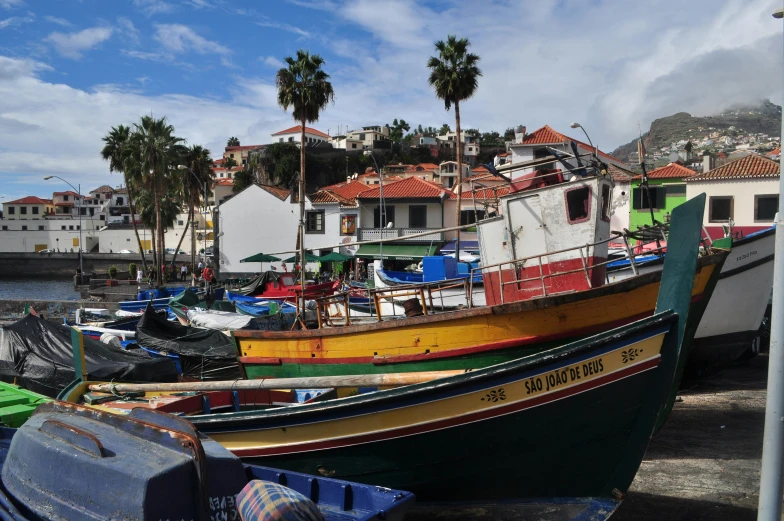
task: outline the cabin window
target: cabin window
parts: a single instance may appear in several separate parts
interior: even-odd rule
[[[306,233],[325,233],[324,228],[324,211],[307,211],[306,214]]]
[[[733,218],[733,197],[709,197],[709,222],[726,222]]]
[[[605,221],[610,221],[610,209],[611,193],[609,185],[603,185],[601,191],[602,196],[601,199],[601,219]]]
[[[587,186],[569,190],[565,193],[566,201],[568,221],[573,224],[586,221],[589,217],[590,207],[590,195],[591,191]]]
[[[644,187],[637,187],[632,190],[632,205],[633,209],[646,210],[651,208],[656,209],[665,208],[666,187],[656,187],[650,186],[647,191]]]
[[[395,207],[393,206],[385,205],[385,222],[382,226],[380,215],[380,207],[376,207],[374,210],[374,228],[379,228],[386,227],[389,223],[393,223],[392,226],[394,226],[395,218]]]
[[[427,228],[427,205],[409,205],[409,228]]]
[[[667,184],[666,187],[666,196],[679,196],[686,197],[686,184]]]
[[[772,222],[775,218],[775,216],[778,211],[779,196],[775,194],[771,194],[769,195],[756,195],[755,197],[754,218],[755,222]]]

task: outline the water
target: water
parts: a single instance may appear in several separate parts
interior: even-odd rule
[[[80,294],[74,290],[73,283],[73,279],[0,279],[0,299],[17,300],[27,299],[36,300],[80,300]]]

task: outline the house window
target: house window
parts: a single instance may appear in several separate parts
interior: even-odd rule
[[[709,197],[709,222],[726,222],[733,218],[733,197],[729,196],[725,197]]]
[[[76,230],[79,230],[80,229],[80,225],[77,225],[76,228]]]
[[[320,211],[310,211],[306,212],[306,233],[324,233],[324,210]]]
[[[356,215],[342,215],[341,218],[341,235],[346,236],[352,236],[356,234]]]
[[[755,222],[772,222],[775,218],[775,216],[778,211],[779,196],[774,194],[769,195],[755,195],[754,218]]]
[[[230,155],[230,158],[234,159],[232,158],[234,158],[234,154],[232,152]]]
[[[356,143],[353,143],[352,146],[353,149],[356,149],[357,146]]]
[[[45,227],[43,225],[39,225],[38,228],[39,231],[43,231]]]
[[[587,186],[566,191],[566,201],[568,221],[572,223],[582,222],[588,220],[590,209],[590,197],[591,191]]]
[[[63,201],[66,202],[69,200],[69,196],[67,195],[63,195]]]
[[[666,196],[686,196],[686,184],[669,184],[665,186],[666,190]]]
[[[27,207],[20,207],[20,212],[22,215],[26,215],[27,213]]]
[[[82,215],[86,215],[86,208],[82,207],[79,208],[79,213]]]
[[[427,205],[409,205],[409,227],[414,228],[427,228]]]
[[[124,201],[122,197],[118,197],[117,200],[117,205],[123,206]]]
[[[610,186],[608,185],[602,185],[601,210],[601,219],[606,221],[610,221],[610,199],[611,201]]]
[[[386,227],[389,223],[393,223],[392,226],[394,226],[395,218],[395,207],[393,206],[385,205],[385,222],[382,226],[380,215],[380,207],[376,207],[374,210],[374,228]]]
[[[8,207],[8,211],[9,215],[14,215],[15,213],[15,207]]]
[[[666,187],[650,187],[647,191],[642,187],[632,189],[632,207],[639,210],[652,208],[657,209],[665,207]],[[649,202],[649,195],[650,197],[650,205]]]
[[[359,134],[359,139],[360,141],[364,141],[366,137],[367,136],[363,133],[364,134]]]
[[[37,215],[39,214],[39,207],[32,207],[32,214]]]
[[[71,224],[69,227],[69,230],[73,230],[74,228],[73,224],[72,226]]]
[[[66,226],[64,225],[62,225],[61,228],[61,230],[66,230]]]
[[[461,226],[473,224],[480,220],[485,218],[485,210],[472,210],[461,210],[460,215],[460,224]]]
[[[283,143],[284,142],[284,138],[280,137],[282,138],[279,138],[279,143]]]
[[[4,231],[8,231],[8,226],[4,226],[6,225],[2,226],[2,230]]]
[[[293,142],[294,140],[294,138],[293,137],[289,137],[288,140],[288,142]]]

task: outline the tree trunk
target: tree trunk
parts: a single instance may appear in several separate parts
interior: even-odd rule
[[[163,226],[159,193],[160,193],[158,180],[156,177],[153,181],[155,202],[156,224],[156,234],[158,255],[157,256],[158,263],[156,264],[158,285],[160,288],[160,283],[163,282],[162,278],[162,267],[165,266],[165,252],[163,244]]]
[[[304,222],[305,216],[305,181],[306,145],[305,121],[304,118],[301,122],[300,168],[299,191],[300,219],[299,242],[300,264],[301,288],[301,311],[304,318],[305,306],[305,244],[304,246],[305,226]]]
[[[457,176],[457,196],[456,219],[456,225],[460,226],[462,195],[462,184],[463,180],[462,171],[462,153],[461,130],[459,104],[459,100],[455,100],[456,134]],[[460,241],[460,229],[456,230],[455,255],[456,263],[459,263]]]
[[[196,246],[196,233],[195,235],[196,226],[192,224],[191,228],[191,271],[195,270],[196,262],[195,264]],[[195,213],[193,201],[191,197],[190,206],[190,210],[189,214],[191,223],[192,223],[195,217]],[[206,256],[206,250],[205,252],[205,258]]]
[[[151,244],[152,248],[151,249],[153,257],[152,263],[153,267],[157,266],[157,243],[156,234],[154,229],[150,229],[151,237]],[[156,279],[157,281],[157,276]]]
[[[133,227],[140,253],[143,266],[144,273],[148,272],[147,271],[147,263],[144,249],[140,238],[135,216],[136,215],[135,206],[133,202],[134,198],[132,189],[126,177],[125,180],[126,187],[128,191],[128,196],[129,206],[131,213],[131,219]]]
[[[173,253],[172,263],[176,263],[176,259],[181,246],[189,227],[192,221],[188,220],[176,248],[174,254]]]

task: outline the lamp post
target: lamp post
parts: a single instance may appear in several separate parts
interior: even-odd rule
[[[589,142],[590,146],[594,149],[594,157],[598,159],[598,150],[593,144],[587,132],[582,125],[576,122],[572,122],[570,125],[571,128],[581,128]]]
[[[203,217],[205,221],[204,246],[204,250],[205,264],[206,266],[206,248],[207,234],[206,225],[207,191],[207,185],[206,180],[203,183],[203,206],[204,210]],[[197,174],[189,167],[181,164],[176,167],[180,170],[185,170],[189,171],[192,176],[198,181],[196,182],[201,182],[201,180]],[[192,252],[192,265],[196,264],[195,263],[195,259],[193,257],[193,250]],[[195,232],[192,228],[192,234]],[[192,250],[196,248],[194,247]]]
[[[784,465],[784,281],[784,220],[781,213],[784,206],[784,178],[780,174],[779,205],[775,220],[776,227],[772,307],[767,389],[758,510],[758,521],[780,521],[782,512],[782,493]],[[779,9],[772,15],[778,19],[784,18],[784,9]],[[784,118],[782,118],[782,129],[784,129]]]
[[[79,234],[79,284],[83,286],[83,265],[82,242],[82,198],[80,190],[80,184],[75,187],[69,182],[58,176],[50,175],[43,178],[45,180],[58,179],[77,191],[78,197]]]

